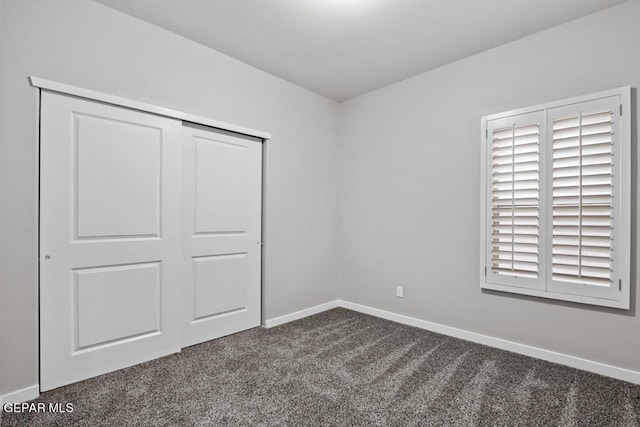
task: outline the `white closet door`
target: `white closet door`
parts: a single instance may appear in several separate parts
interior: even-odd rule
[[[188,346],[258,326],[260,322],[261,275],[261,187],[262,145],[260,140],[200,126],[184,124],[184,167],[185,223],[187,228],[185,261],[188,274],[183,284],[183,314],[182,347]]]
[[[41,192],[40,281],[41,390],[47,390],[178,351],[180,347],[179,285],[181,268],[180,169],[181,121],[69,96],[43,91],[41,106]]]

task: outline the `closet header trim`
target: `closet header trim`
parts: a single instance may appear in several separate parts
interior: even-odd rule
[[[76,96],[134,109],[198,124],[246,135],[260,138],[264,140],[271,139],[271,134],[266,132],[244,127],[190,114],[175,110],[116,96],[49,80],[34,76],[30,76],[29,79],[32,86],[42,89]]]

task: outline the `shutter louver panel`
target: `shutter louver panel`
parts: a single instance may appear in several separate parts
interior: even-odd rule
[[[480,266],[481,288],[490,290],[618,308],[629,309],[631,304],[631,214],[633,181],[632,170],[632,134],[631,87],[617,89],[486,116],[482,119],[481,236]]]
[[[612,279],[612,270],[613,166],[613,111],[600,111],[592,113],[579,113],[566,117],[554,118],[552,124],[552,258],[552,280],[561,282],[610,287]]]
[[[539,274],[539,243],[540,223],[539,219],[540,181],[540,124],[514,125],[510,127],[494,129],[491,136],[491,267],[492,273],[516,277],[537,278]]]

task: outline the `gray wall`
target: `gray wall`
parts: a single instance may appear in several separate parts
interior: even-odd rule
[[[341,105],[339,123],[339,260],[338,265],[339,295],[342,299],[434,322],[640,371],[640,320],[637,315],[637,292],[632,293],[633,310],[621,311],[479,290],[479,214],[480,116],[625,85],[640,87],[640,25],[640,0],[633,1],[474,56],[362,96]],[[404,285],[404,299],[395,298],[395,285]],[[634,230],[637,219],[637,185],[634,191]],[[634,231],[633,265],[637,265],[638,255]],[[635,267],[632,274],[637,284]]]
[[[616,7],[475,56],[379,90],[338,106],[333,102],[211,50],[88,0],[0,0],[0,395],[37,383],[37,170],[36,91],[28,85],[26,76],[34,75],[271,132],[274,140],[268,144],[264,317],[272,318],[339,298],[398,313],[640,371],[640,320],[636,317],[637,293],[633,293],[633,309],[628,312],[479,291],[479,120],[482,115],[624,85],[640,86],[640,26],[640,0],[633,0]],[[395,299],[395,285],[405,286],[405,299]],[[637,261],[634,215],[634,267]]]
[[[264,313],[268,319],[336,299],[336,150],[337,106],[333,102],[190,41],[91,1],[83,0],[2,0],[0,69],[0,395],[38,383],[37,362],[37,159],[36,90],[28,85],[27,76],[34,75],[270,132],[274,137],[268,147]]]

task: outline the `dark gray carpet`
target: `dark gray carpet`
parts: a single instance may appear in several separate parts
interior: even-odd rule
[[[638,426],[640,414],[640,387],[593,374],[436,334],[343,309],[336,309],[268,330],[259,328],[185,349],[181,353],[44,393],[36,402],[73,402],[75,411],[65,414],[2,414],[1,425],[111,425],[356,426],[441,426],[445,425],[548,426]]]

